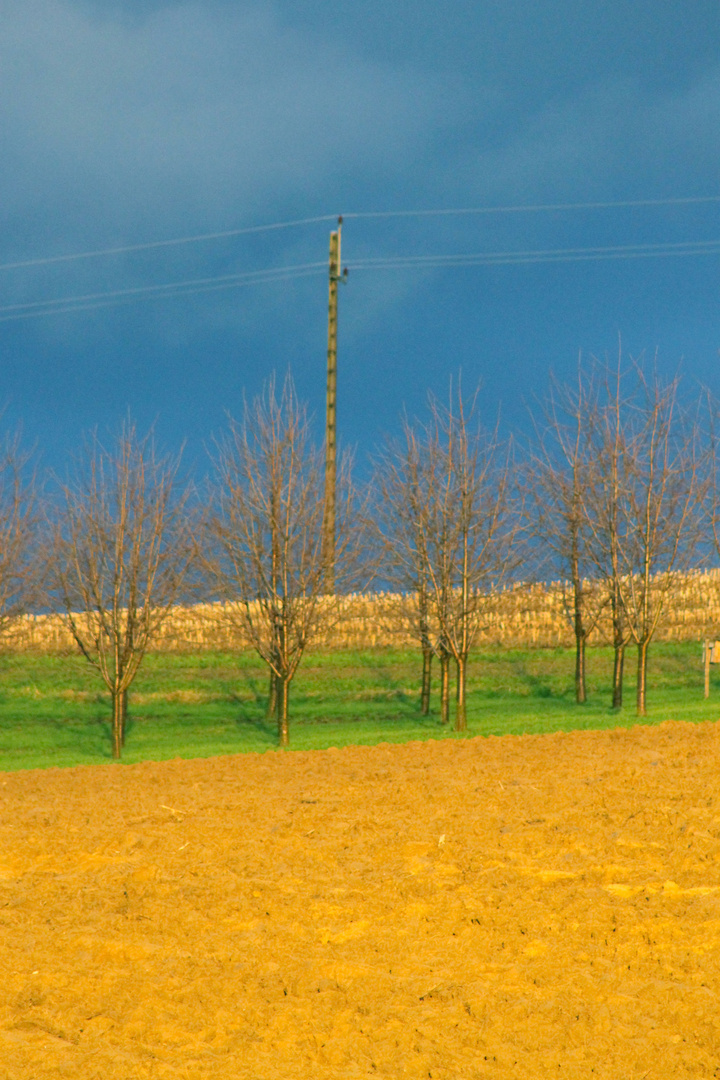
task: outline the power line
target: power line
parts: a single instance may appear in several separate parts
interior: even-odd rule
[[[360,258],[350,264],[353,271],[373,270],[442,268],[606,260],[613,259],[676,257],[720,254],[720,240],[598,247],[417,255]],[[143,299],[170,298],[267,282],[281,281],[316,275],[327,268],[323,261],[226,275],[37,301],[0,307],[0,322],[95,309]]]
[[[460,253],[445,255],[436,254],[411,256],[394,256],[360,259],[350,264],[352,270],[419,268],[541,263],[548,262],[597,261],[608,259],[675,257],[720,253],[720,240],[707,241],[695,241],[661,244],[634,245],[588,248],[550,249],[545,250]]]
[[[336,220],[338,215],[324,215],[315,217],[248,227],[170,239],[55,256],[38,258],[4,264],[0,264],[0,271],[32,267],[92,258],[137,252],[245,235],[279,230]]]
[[[678,198],[588,202],[578,203],[529,204],[481,207],[410,210],[380,211],[349,213],[343,215],[343,220],[354,219],[391,218],[474,215],[489,215],[494,214],[584,210],[597,209],[633,208],[710,203],[720,203],[720,196],[679,197]]]
[[[171,298],[267,282],[283,281],[315,275],[326,269],[325,262],[319,262],[228,275],[90,294],[79,295],[0,307],[0,322],[5,322],[70,312],[91,310],[137,300],[159,298]]]
[[[572,211],[595,209],[614,209],[719,203],[719,195],[655,199],[587,202],[583,203],[559,203],[407,210],[353,212],[342,215],[345,220],[436,217]],[[168,239],[46,257],[41,257],[0,264],[0,271],[35,267],[73,261],[146,251],[280,230],[337,220],[338,214],[328,214],[311,217]]]

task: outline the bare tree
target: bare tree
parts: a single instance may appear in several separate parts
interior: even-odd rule
[[[435,494],[424,529],[423,560],[440,630],[442,647],[452,655],[457,666],[456,731],[466,731],[466,676],[468,656],[479,632],[496,606],[498,594],[514,570],[518,556],[517,539],[518,519],[512,499],[510,447],[501,447],[495,430],[491,435],[482,431],[475,416],[475,402],[467,410],[460,392],[447,408],[435,399],[431,400],[431,419],[425,430],[425,447],[435,479]]]
[[[569,584],[569,596],[565,596],[565,609],[573,628],[576,645],[575,686],[576,702],[583,703],[587,700],[586,677],[586,647],[589,636],[597,626],[608,600],[604,582],[598,578],[590,549],[591,533],[586,510],[596,499],[597,469],[591,442],[591,422],[596,410],[596,388],[579,364],[576,388],[553,386],[549,399],[543,407],[542,421],[535,424],[536,443],[530,455],[525,477],[526,503],[531,513],[531,532],[542,548],[539,561],[543,572],[550,568],[563,584]]]
[[[611,588],[616,649],[615,682],[618,676],[618,639],[633,640],[638,648],[636,704],[638,716],[646,715],[648,649],[667,609],[668,602],[697,558],[705,533],[705,505],[709,479],[696,406],[681,399],[679,377],[664,383],[654,368],[648,373],[640,362],[630,368],[631,388],[621,394],[620,385],[624,374],[619,364],[615,385],[603,409],[598,412],[596,458],[602,468],[602,497],[595,503],[594,536],[599,566],[605,566]]]
[[[133,422],[127,420],[116,439],[104,446],[95,432],[88,440],[73,476],[62,487],[61,505],[55,521],[51,584],[51,594],[82,654],[102,676],[112,698],[112,754],[118,760],[125,738],[127,694],[146,653],[188,583],[193,557],[192,530],[187,516],[189,487],[178,491],[177,475],[180,458],[158,457],[152,433],[140,438]]]
[[[707,449],[706,455],[707,473],[707,529],[706,548],[720,557],[720,433],[718,429],[718,419],[720,415],[720,402],[708,390],[703,394],[707,427],[705,440]]]
[[[441,715],[444,723],[449,719],[448,658],[441,648],[437,628],[433,623],[433,613],[426,566],[424,561],[422,537],[430,488],[430,478],[427,474],[428,462],[415,431],[405,417],[403,424],[403,440],[388,439],[377,460],[372,487],[375,493],[371,526],[377,545],[381,577],[391,590],[392,604],[387,609],[390,623],[401,633],[410,635],[420,644],[422,655],[421,714],[428,715],[430,710],[433,655],[439,655],[441,663]]]
[[[699,431],[694,410],[683,407],[679,399],[679,379],[663,384],[654,370],[649,377],[638,368],[641,400],[627,467],[627,490],[624,502],[626,518],[626,574],[621,577],[621,598],[628,626],[638,650],[637,687],[637,715],[646,714],[647,660],[648,647],[663,616],[666,603],[686,573],[693,567],[702,535],[703,502],[706,491]]]
[[[497,592],[509,578],[513,565],[517,524],[510,492],[511,461],[498,442],[496,433],[486,435],[477,424],[474,402],[468,409],[459,393],[447,408],[431,397],[429,421],[424,425],[405,425],[405,443],[397,462],[383,458],[384,496],[394,499],[393,513],[386,512],[381,527],[386,529],[387,549],[393,552],[396,570],[405,575],[406,585],[419,591],[418,613],[427,612],[424,623],[435,628],[434,648],[441,662],[441,716],[445,722],[448,708],[449,661],[454,659],[457,673],[456,730],[466,731],[466,676],[468,656],[480,630],[496,603]],[[423,620],[418,618],[417,627],[422,638]]]
[[[22,449],[20,433],[6,435],[0,450],[0,641],[10,641],[19,627],[18,618],[36,604],[39,596],[42,571],[38,544],[39,508],[35,474],[32,468],[32,454]]]
[[[276,712],[280,745],[289,743],[289,691],[306,647],[338,618],[338,596],[324,596],[325,573],[322,545],[324,497],[322,451],[313,445],[306,410],[298,401],[289,375],[278,398],[274,378],[269,381],[262,395],[246,406],[241,424],[231,421],[228,434],[217,442],[213,456],[215,476],[207,521],[207,540],[204,564],[215,596],[222,602],[216,616],[252,646],[269,668],[271,689],[269,705]],[[343,592],[351,587],[357,570],[354,498],[349,476],[349,460],[342,460],[337,483],[335,589]]]
[[[622,591],[623,577],[627,570],[626,559],[623,553],[627,551],[627,516],[623,510],[627,479],[626,471],[629,461],[627,419],[626,415],[630,403],[623,398],[625,374],[620,348],[616,368],[612,371],[595,363],[598,391],[594,396],[586,418],[586,424],[590,446],[589,452],[594,471],[594,484],[584,504],[585,517],[592,538],[589,545],[590,557],[599,578],[604,582],[610,605],[614,659],[612,685],[612,708],[621,709],[623,702],[623,683],[625,650],[632,636],[626,618]]]

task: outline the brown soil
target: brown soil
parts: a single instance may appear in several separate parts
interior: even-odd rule
[[[0,774],[0,1075],[5,1080],[178,1078],[329,1080],[360,1077],[471,1079],[476,1078],[596,1077],[617,1080],[720,1076],[720,724],[667,724],[653,728],[222,758],[218,759]]]

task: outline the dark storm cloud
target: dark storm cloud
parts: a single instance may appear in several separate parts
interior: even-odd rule
[[[36,245],[43,232],[88,234],[166,230],[192,218],[194,226],[237,221],[285,200],[319,202],[339,172],[386,177],[407,168],[452,111],[438,83],[402,65],[354,57],[349,49],[330,48],[320,33],[284,28],[269,6],[240,4],[226,10],[213,4],[172,4],[138,19],[122,19],[67,0],[19,0],[4,4],[0,77],[2,174],[0,196],[7,231]]]
[[[720,65],[697,76],[688,86],[651,94],[637,78],[609,78],[578,95],[553,101],[523,116],[513,130],[505,128],[502,138],[467,140],[442,183],[466,191],[472,190],[490,202],[592,198],[610,190],[618,197],[686,195],[714,193],[720,171]]]
[[[720,164],[720,6],[713,0],[434,0],[100,0],[0,0],[0,262],[338,212],[716,194]],[[345,438],[363,441],[374,425],[390,424],[403,403],[420,403],[428,385],[441,392],[461,364],[469,382],[484,377],[490,398],[518,402],[517,386],[541,390],[549,363],[574,365],[578,351],[614,350],[619,329],[632,349],[666,347],[669,356],[694,355],[703,379],[716,361],[716,266],[700,259],[416,272],[353,273],[353,261],[365,257],[714,239],[717,234],[717,205],[655,211],[347,221],[342,246],[352,272],[341,302]],[[327,297],[322,265],[318,277],[269,285],[0,324],[3,376],[0,395],[31,433],[60,453],[83,427],[113,422],[129,408],[142,420],[161,415],[170,439],[202,441],[227,408],[289,362],[316,409],[322,409]],[[0,306],[326,259],[329,222],[307,229],[0,274]]]
[[[591,195],[606,186],[665,194],[693,161],[693,189],[713,183],[720,160],[716,135],[720,102],[720,67],[714,66],[700,17],[676,29],[683,5],[640,3],[465,3],[375,4],[374,0],[343,10],[322,3],[164,3],[76,0],[4,0],[0,46],[0,203],[5,241],[16,252],[181,231],[230,226],[277,212],[322,212],[402,203],[531,200],[553,191],[571,198]],[[648,22],[641,26],[628,19],[630,9]]]

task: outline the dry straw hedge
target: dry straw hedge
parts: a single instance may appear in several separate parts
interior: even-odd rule
[[[560,584],[516,585],[491,597],[483,629],[478,634],[478,645],[526,648],[568,646],[574,642],[569,615],[571,596]],[[398,619],[398,611],[408,606],[397,594],[352,594],[341,601],[339,613],[328,619],[328,628],[317,642],[324,648],[332,649],[414,645],[415,638],[407,626],[407,617]],[[657,636],[658,640],[695,640],[720,635],[720,568],[686,574],[677,584],[667,605]],[[223,619],[223,606],[218,604],[200,604],[191,606],[178,606],[166,622],[155,646],[158,651],[234,650],[248,648],[249,643]],[[15,621],[7,637],[7,646],[17,651],[65,652],[75,647],[65,619],[57,615],[27,615]],[[609,640],[609,621],[606,617],[591,636],[591,645]]]

